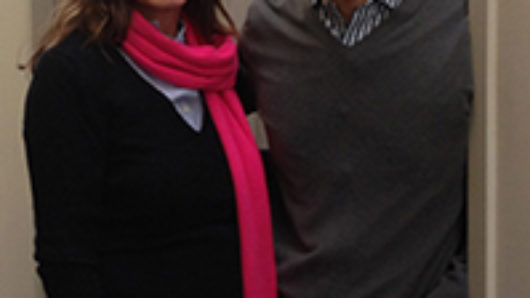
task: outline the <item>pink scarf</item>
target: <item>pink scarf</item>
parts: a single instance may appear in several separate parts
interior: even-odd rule
[[[187,23],[187,40],[189,45],[177,43],[165,36],[138,12],[133,11],[128,35],[122,46],[131,59],[146,71],[168,82],[180,87],[202,90],[208,107],[222,143],[230,168],[235,190],[239,227],[243,283],[243,293],[245,298],[277,298],[276,272],[268,194],[262,161],[244,112],[234,88],[238,65],[236,46],[230,36],[219,36],[219,42],[216,46],[203,44],[191,24]]]

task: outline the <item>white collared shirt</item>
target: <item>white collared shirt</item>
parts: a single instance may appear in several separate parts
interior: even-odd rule
[[[201,131],[203,124],[204,110],[202,97],[199,90],[189,89],[177,86],[160,79],[144,70],[138,65],[123,51],[121,52],[125,59],[130,65],[145,81],[151,85],[168,99],[173,105],[177,112],[182,118],[194,131],[199,132]],[[175,42],[186,43],[185,39],[186,27],[184,23],[180,23],[180,30],[174,38]],[[156,23],[153,24],[158,27]]]

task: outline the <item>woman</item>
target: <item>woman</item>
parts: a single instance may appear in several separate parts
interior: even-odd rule
[[[233,24],[219,0],[66,0],[58,9],[57,17],[33,59],[34,77],[28,94],[24,132],[33,188],[37,228],[36,257],[39,263],[38,270],[49,298],[154,297],[224,297],[267,298],[276,296],[274,259],[267,194],[261,161],[242,109],[233,88],[237,71],[236,47],[230,35],[234,31]],[[223,16],[231,27],[223,27],[219,15]]]

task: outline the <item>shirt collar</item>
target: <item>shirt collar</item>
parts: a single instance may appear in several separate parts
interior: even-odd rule
[[[402,0],[368,0],[368,2],[378,2],[387,6],[391,9],[395,9],[401,4]],[[315,7],[323,6],[324,5],[328,5],[332,0],[311,0],[312,5]]]

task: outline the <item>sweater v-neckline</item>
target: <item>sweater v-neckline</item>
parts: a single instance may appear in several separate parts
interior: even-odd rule
[[[168,99],[166,95],[150,83],[145,80],[133,67],[133,66],[128,63],[123,55],[121,55],[119,48],[114,48],[115,54],[118,58],[120,63],[129,71],[131,72],[134,79],[138,81],[142,84],[146,86],[158,99],[156,100],[162,100],[164,103],[172,112],[177,121],[182,125],[183,125],[195,136],[200,136],[205,129],[208,120],[206,118],[210,117],[208,108],[204,101],[201,91],[201,99],[203,102],[203,109],[204,114],[203,121],[203,126],[200,131],[196,131],[189,126],[189,125],[175,109],[172,102]]]
[[[372,43],[374,39],[378,39],[395,29],[395,26],[407,18],[411,18],[415,13],[424,3],[423,1],[413,0],[403,0],[400,6],[399,6],[390,13],[389,17],[385,20],[367,36],[364,39],[353,46],[346,46],[329,33],[329,31],[321,21],[316,10],[310,5],[306,8],[309,10],[306,15],[308,29],[308,33],[315,36],[315,38],[324,44],[325,52],[330,55],[335,56],[339,53],[344,59],[355,61],[360,54],[365,50],[367,43]]]

